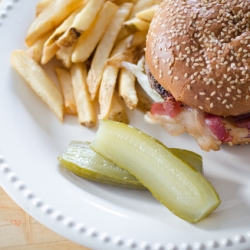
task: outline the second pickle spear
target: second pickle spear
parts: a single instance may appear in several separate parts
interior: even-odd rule
[[[201,174],[179,158],[172,154],[170,150],[157,140],[136,129],[124,124],[107,120],[101,120],[99,127],[91,146],[95,151],[114,162],[119,166],[127,170],[137,178],[141,183],[147,187],[154,197],[158,199],[163,204],[172,212],[181,218],[192,222],[196,222],[207,216],[220,205],[220,199],[216,191],[213,187]]]

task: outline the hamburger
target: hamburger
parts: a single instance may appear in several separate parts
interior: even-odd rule
[[[185,132],[189,133],[204,151],[219,150],[222,143],[226,143],[230,145],[241,144],[246,144],[250,142],[250,12],[250,0],[234,0],[230,1],[218,0],[211,1],[205,0],[164,0],[160,5],[151,23],[147,37],[145,59],[146,71],[151,87],[161,95],[164,101],[153,103],[151,109],[146,115],[146,121],[155,124],[161,124],[171,135],[178,135]]]

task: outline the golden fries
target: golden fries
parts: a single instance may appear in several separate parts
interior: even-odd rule
[[[154,3],[159,5],[163,0],[154,0]]]
[[[138,0],[135,4],[133,9],[130,15],[129,19],[134,18],[138,12],[139,12],[143,10],[147,9],[156,3],[154,1],[156,0]]]
[[[57,67],[55,67],[55,71],[57,75],[58,81],[60,85],[64,99],[64,106],[65,112],[66,114],[77,115],[77,112],[75,99],[73,91],[71,76],[69,70],[63,68]]]
[[[34,44],[26,50],[26,53],[31,57],[37,62],[40,63],[41,59],[43,55],[43,51],[44,45],[47,39],[51,36],[52,32],[47,33],[44,37],[40,39]]]
[[[55,43],[53,44],[52,44],[48,46],[44,46],[43,51],[42,57],[41,59],[41,63],[44,65],[45,64],[53,58],[58,50],[59,50],[59,46]]]
[[[113,94],[114,92],[115,87],[118,74],[119,70],[119,68],[111,66],[106,66],[104,72],[100,87],[99,95],[100,113],[98,117],[100,119],[108,118],[111,107]]]
[[[76,17],[74,20],[72,25],[64,34],[58,41],[58,45],[60,46],[64,46],[68,47],[73,46],[73,45],[81,35],[81,34],[89,28],[93,22],[96,17],[98,13],[101,9],[105,2],[105,0],[89,0],[86,5],[82,10]]]
[[[36,16],[37,16],[47,7],[55,0],[40,0],[37,5],[36,8]]]
[[[109,24],[116,12],[118,8],[118,6],[109,1],[107,1],[104,5],[93,24],[91,26],[89,30],[88,30],[80,37],[75,46],[75,48],[72,54],[72,61],[76,63],[78,62],[82,62],[86,61],[94,50],[101,38],[103,34],[106,30]]]
[[[137,13],[136,16],[137,18],[150,23],[151,22],[158,7],[158,5],[154,5],[145,10],[143,10]]]
[[[37,62],[26,54],[25,51],[17,50],[12,53],[11,57],[11,61],[12,65],[16,70],[29,85],[33,90],[50,108],[56,115],[60,121],[63,121],[64,112],[63,107],[63,99],[62,95],[60,91],[41,67],[37,63]]]
[[[118,85],[119,83],[119,94],[123,99],[127,107],[132,110],[137,106],[138,100],[137,94],[135,88],[135,83],[136,79],[134,75],[126,69],[122,68],[120,71]]]
[[[102,77],[103,72],[105,67],[105,63],[108,58],[113,47],[117,36],[122,27],[123,23],[126,19],[130,12],[133,6],[132,4],[128,3],[123,3],[119,8],[109,25],[104,35],[99,43],[97,47],[93,58],[92,61],[90,69],[88,73],[87,82],[91,96],[91,99],[94,100],[98,91],[99,87]]]
[[[144,56],[147,33],[150,23],[161,0],[40,0],[36,7],[36,18],[29,27],[25,41],[29,48],[25,51],[15,51],[11,58],[13,66],[37,94],[54,112],[62,122],[64,114],[77,116],[80,124],[89,127],[95,126],[98,118],[105,118],[128,123],[127,108],[131,110],[138,108],[144,111],[148,111],[152,102],[148,84],[146,84],[146,74],[144,70],[144,60],[138,60]],[[56,63],[55,71],[60,89],[55,85],[43,70],[43,66],[53,59],[52,64]],[[99,114],[96,114],[95,104],[99,104]],[[159,97],[153,95],[153,101]],[[143,87],[139,87],[138,81]]]
[[[70,68],[72,64],[71,57],[72,53],[74,49],[74,46],[70,47],[63,47],[59,48],[59,51],[58,49],[56,53],[56,57],[59,61],[60,60],[64,67],[69,68]]]
[[[118,53],[112,57],[109,58],[106,62],[106,64],[120,68],[122,67],[122,62],[125,61],[135,63],[139,60],[144,52],[145,43],[140,46],[136,46],[131,48],[129,48],[120,53]]]
[[[132,33],[132,34],[137,32],[140,31],[148,31],[150,23],[142,20],[136,17],[134,18],[129,20],[124,23],[124,27],[127,31],[128,33]]]
[[[87,86],[86,80],[87,76],[87,72],[86,65],[83,63],[79,63],[77,64],[73,64],[71,68],[72,85],[76,102],[78,117],[79,123],[84,126],[91,127],[95,126],[96,122],[96,117],[93,103],[90,99],[90,97]]]
[[[48,39],[46,42],[45,46],[48,46],[54,43],[69,29],[73,22],[76,16],[81,10],[83,8],[83,4],[79,7],[66,18],[60,26],[56,28],[56,29],[53,33]]]
[[[56,28],[73,10],[78,7],[79,1],[80,0],[55,0],[45,8],[35,19],[31,25],[28,31],[26,38],[26,44],[29,46],[33,45],[35,42],[48,32],[54,28]]]
[[[136,86],[135,87],[138,99],[138,102],[136,107],[144,113],[145,113],[150,110],[151,106],[153,103],[152,99],[150,98],[138,83],[134,85]]]
[[[127,124],[129,123],[129,120],[126,112],[125,109],[121,103],[118,99],[118,97],[114,94],[113,96],[111,105],[109,114],[108,119],[120,122]]]
[[[141,31],[129,36],[118,43],[115,47],[113,52],[109,59],[108,58],[105,65],[109,65],[121,68],[122,66],[122,61],[126,61],[136,63],[141,57],[143,53],[144,55],[144,50],[147,32],[143,31]]]

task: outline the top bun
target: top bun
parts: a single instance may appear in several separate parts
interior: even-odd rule
[[[215,1],[201,0],[164,0],[161,4],[156,13],[150,27],[147,39],[146,50],[146,61],[151,72],[157,81],[179,101],[187,105],[215,115],[223,116],[238,115],[250,112],[250,0],[237,0],[231,1],[219,0]]]

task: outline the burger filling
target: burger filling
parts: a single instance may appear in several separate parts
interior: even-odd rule
[[[153,89],[163,98],[164,102],[154,102],[150,110],[145,117],[147,122],[162,125],[171,135],[179,135],[186,132],[193,136],[201,148],[206,151],[213,150],[219,150],[221,143],[227,143],[230,145],[246,143],[249,141],[250,135],[250,113],[235,117],[222,117],[215,115],[206,113],[196,109],[187,106],[175,100],[173,96],[161,86],[153,76],[147,67],[146,67],[148,78],[149,76],[149,81]]]

